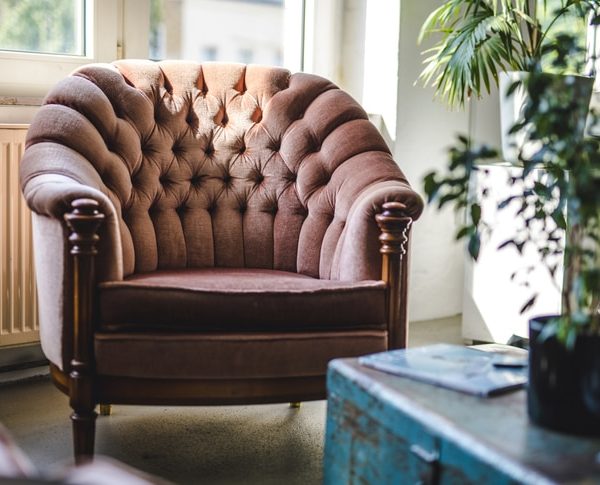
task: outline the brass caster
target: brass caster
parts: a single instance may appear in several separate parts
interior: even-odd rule
[[[110,404],[100,404],[99,407],[99,411],[101,416],[110,416],[112,413],[112,405]]]
[[[300,408],[302,403],[300,402],[290,402],[289,407],[293,409],[298,409]]]

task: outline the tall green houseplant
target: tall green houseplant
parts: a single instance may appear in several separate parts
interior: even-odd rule
[[[561,430],[600,435],[600,146],[597,139],[581,136],[586,120],[580,113],[587,110],[588,99],[580,93],[581,85],[571,76],[552,76],[543,72],[538,61],[523,82],[528,95],[522,123],[529,126],[529,138],[537,148],[530,156],[519,155],[523,168],[521,172],[513,171],[507,181],[514,189],[511,195],[498,203],[497,210],[511,209],[515,211],[514,234],[499,245],[498,249],[513,248],[521,253],[533,249],[553,277],[558,278],[557,259],[563,259],[564,275],[557,283],[562,285],[562,312],[558,315],[534,319],[530,323],[530,384],[528,388],[529,414],[537,423]],[[424,188],[430,202],[441,208],[448,205],[467,212],[464,222],[457,230],[456,239],[467,239],[470,256],[477,261],[481,248],[493,229],[478,201],[486,197],[485,188],[474,198],[468,181],[485,170],[482,165],[497,158],[497,151],[488,147],[474,147],[466,137],[460,137],[458,144],[450,149],[450,160],[445,172],[430,172],[424,179]],[[569,37],[562,37],[558,43],[544,47],[552,52],[556,65],[564,65],[577,51],[575,44]],[[531,293],[524,295],[523,310],[532,306],[537,296],[536,289],[531,287]],[[542,178],[531,177],[538,169],[546,175]],[[595,112],[590,115],[594,123],[599,119]]]
[[[435,38],[435,45],[426,51],[425,67],[420,78],[427,85],[434,85],[437,95],[454,107],[462,107],[468,98],[490,91],[492,84],[498,84],[499,73],[505,71],[530,71],[532,66],[539,65],[551,35],[562,18],[570,14],[583,20],[600,6],[600,0],[447,0],[429,15],[421,30],[419,42],[429,37]],[[538,9],[543,9],[547,18],[543,23]]]

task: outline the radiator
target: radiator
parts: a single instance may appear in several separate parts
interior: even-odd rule
[[[31,230],[31,216],[20,192],[18,173],[19,163],[23,153],[27,125],[10,125],[0,124],[0,347],[29,343],[39,340],[37,309]]]

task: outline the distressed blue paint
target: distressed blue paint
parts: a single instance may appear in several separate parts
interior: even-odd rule
[[[600,450],[600,440],[564,435],[540,428],[530,423],[526,416],[524,391],[491,398],[478,398],[392,375],[360,366],[355,359],[342,359],[331,362],[328,374],[328,408],[325,453],[324,484],[412,484],[434,478],[445,484],[484,483],[488,484],[589,482],[600,483],[600,466],[595,459]],[[411,449],[414,445],[422,456],[439,454],[439,467],[433,467],[417,457]],[[437,468],[437,475],[431,475]]]

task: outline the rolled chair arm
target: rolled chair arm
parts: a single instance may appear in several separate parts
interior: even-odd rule
[[[347,281],[356,281],[372,279],[382,279],[380,250],[381,246],[379,239],[381,232],[375,219],[377,214],[381,213],[384,204],[390,202],[401,202],[404,206],[404,215],[414,220],[418,219],[423,209],[423,202],[421,198],[408,184],[398,181],[387,181],[373,184],[362,191],[353,204],[349,212],[344,231],[337,246],[332,266],[331,278]]]
[[[407,185],[399,181],[390,181],[374,184],[363,191],[353,204],[334,259],[334,267],[337,271],[336,276],[342,280],[381,279],[386,282],[386,314],[389,348],[402,348],[406,346],[408,333],[407,300],[408,256],[408,242],[411,223],[420,216],[424,205],[420,196]]]
[[[30,209],[38,216],[57,221],[64,227],[63,215],[70,211],[72,202],[78,199],[93,199],[99,204],[99,211],[106,216],[100,232],[98,267],[98,280],[119,280],[123,278],[123,249],[121,239],[120,222],[115,205],[109,196],[100,176],[87,159],[68,147],[56,143],[45,142],[28,147],[20,167],[20,178],[23,194]],[[55,248],[55,250],[68,251],[68,244],[65,239],[63,248]],[[34,224],[38,218],[34,217]]]
[[[118,217],[114,206],[107,196],[95,188],[84,185],[65,176],[53,174],[43,174],[30,179],[23,189],[24,196],[29,207],[34,213],[34,230],[39,217],[52,219],[64,225],[63,218],[64,214],[70,211],[72,202],[79,199],[92,199],[98,203],[100,212],[106,216],[106,221],[102,227],[101,233],[98,280],[118,280],[123,279],[123,259]],[[47,251],[68,251],[68,243],[65,232],[64,246],[60,248],[51,248],[46,246]]]
[[[46,146],[51,145],[49,156],[43,157],[41,151],[36,150],[38,145],[32,147],[26,152],[21,165],[21,186],[26,201],[32,213],[35,262],[40,324],[40,338],[45,354],[53,364],[64,370],[68,369],[72,358],[72,347],[63,343],[72,341],[73,323],[73,268],[70,252],[69,231],[64,220],[64,214],[72,211],[71,202],[80,199],[92,199],[98,203],[100,212],[106,217],[99,231],[100,241],[98,245],[96,280],[123,280],[123,253],[117,211],[114,204],[102,190],[102,183],[97,173],[82,156],[65,147],[45,142]],[[76,172],[64,170],[61,166],[68,157],[77,159],[80,169]]]

